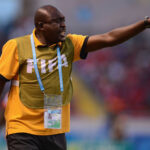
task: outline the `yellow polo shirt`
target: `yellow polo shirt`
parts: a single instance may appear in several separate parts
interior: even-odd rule
[[[6,135],[12,134],[15,133],[27,133],[35,135],[50,135],[63,133],[71,131],[70,130],[70,104],[63,106],[62,111],[62,129],[45,129],[44,126],[44,110],[42,109],[32,109],[25,106],[23,104],[20,100],[19,95],[19,80],[18,73],[19,67],[18,54],[17,43],[15,39],[11,39],[13,40],[10,40],[4,45],[2,50],[2,54],[0,58],[0,74],[6,78],[7,79],[12,80],[16,80],[16,82],[12,82],[11,88],[8,96],[8,100],[5,112],[6,126]],[[70,38],[74,46],[74,61],[79,60],[80,58],[80,52],[83,45],[84,39],[85,41],[86,36],[71,34],[66,35]],[[35,32],[33,31],[35,46],[38,46],[43,44],[35,37]]]

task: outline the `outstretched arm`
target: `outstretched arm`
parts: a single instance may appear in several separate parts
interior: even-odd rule
[[[124,42],[133,37],[139,33],[146,29],[146,25],[149,24],[150,26],[150,19],[147,19],[145,25],[145,21],[140,21],[134,24],[132,24],[128,26],[123,27],[115,29],[109,32],[102,34],[90,36],[88,40],[86,50],[84,51],[88,52],[95,51],[103,48],[110,47],[117,45]]]

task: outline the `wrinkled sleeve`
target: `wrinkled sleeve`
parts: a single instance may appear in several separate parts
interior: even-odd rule
[[[2,50],[2,54],[0,58],[0,75],[9,80],[10,80],[17,74],[19,66],[18,57],[17,47],[17,43],[15,39],[11,39],[13,40],[9,40],[3,47]]]

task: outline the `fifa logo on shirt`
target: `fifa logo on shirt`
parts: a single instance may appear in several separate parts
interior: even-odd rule
[[[46,68],[48,67],[49,72],[53,72],[54,68],[56,67],[58,58],[56,56],[54,59],[50,60],[40,59],[41,69],[41,73],[44,73],[42,74],[46,73]],[[32,73],[32,72],[34,68],[34,63],[33,59],[27,59],[27,73]],[[62,65],[62,66],[67,67],[68,67],[68,64],[67,59],[65,55],[66,54],[61,55]],[[39,64],[38,61],[39,63],[39,59],[37,59],[37,64]],[[57,67],[58,69],[58,66]]]

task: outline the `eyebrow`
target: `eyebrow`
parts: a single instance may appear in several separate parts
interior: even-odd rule
[[[60,17],[52,19],[51,20],[51,21],[60,20],[58,19],[65,20],[65,17]]]

